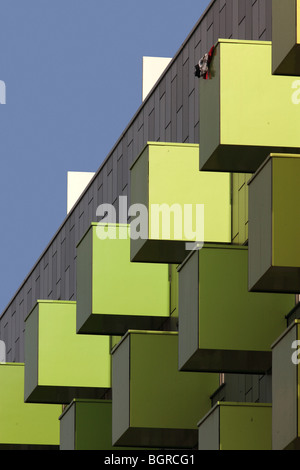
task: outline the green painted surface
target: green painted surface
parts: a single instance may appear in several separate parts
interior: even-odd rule
[[[212,64],[212,76],[210,80],[201,80],[199,86],[201,114],[208,115],[212,119],[201,119],[200,124],[200,169],[208,171],[226,171],[242,173],[254,173],[270,152],[282,151],[285,147],[287,152],[299,153],[300,143],[299,130],[300,118],[299,109],[292,101],[293,85],[296,78],[289,76],[273,76],[271,72],[272,64],[272,42],[226,40],[222,39],[217,43]],[[212,149],[202,137],[209,134],[214,128],[219,129],[220,138],[216,150]],[[211,97],[213,106],[215,106],[215,94],[219,94],[220,105],[218,105],[219,112],[212,113],[209,109]],[[259,74],[253,74],[253,70],[259,68]],[[286,117],[283,123],[282,116]]]
[[[272,0],[272,73],[280,75],[291,75],[300,76],[300,70],[299,61],[300,53],[300,0],[291,0],[284,2],[281,0]]]
[[[25,398],[27,398],[28,392],[34,390],[38,382],[38,354],[39,346],[38,323],[38,305],[36,305],[26,320],[25,335],[25,358],[27,365],[25,377],[25,382],[24,386],[25,390]]]
[[[199,284],[199,259],[196,253],[192,253],[184,265],[179,267],[179,295],[178,304],[179,326],[178,347],[179,351],[178,358],[178,365],[180,370],[185,367],[187,362],[190,364],[191,359],[199,347],[199,298],[198,294]]]
[[[129,388],[129,400],[123,401],[123,405],[129,409],[129,421],[127,431],[114,431],[122,443],[122,434],[126,439],[126,433],[136,429],[137,433],[133,439],[139,439],[138,431],[143,428],[144,445],[155,437],[156,446],[165,447],[166,443],[181,447],[185,442],[178,439],[184,436],[187,442],[197,438],[197,420],[210,409],[210,396],[217,387],[220,379],[217,374],[182,373],[178,371],[178,333],[130,331],[123,341],[129,348],[129,369],[130,373]],[[113,383],[113,407],[118,405],[118,396],[123,392],[125,383],[116,377]],[[123,349],[119,351],[119,347],[113,352],[113,365],[125,360]],[[166,439],[172,436],[173,442],[164,440],[165,433],[170,433]],[[116,428],[120,424],[116,422]],[[176,435],[179,430],[180,434]]]
[[[198,425],[199,429],[199,450],[219,450],[223,451],[234,450],[272,450],[272,408],[271,404],[242,403],[226,402],[218,402]],[[209,447],[213,444],[213,448]]]
[[[271,344],[284,330],[286,326],[285,316],[294,306],[294,295],[255,293],[248,292],[248,251],[247,247],[216,245],[214,246],[205,246],[201,251],[195,252],[179,272],[179,333],[185,359],[179,361],[184,370],[189,370],[189,362],[193,370],[228,372],[262,372],[271,367]],[[189,264],[193,263],[193,278],[197,277],[195,258],[198,258],[198,268],[199,284],[192,294],[187,288],[181,289],[181,275],[183,280],[183,287],[188,285],[188,279],[192,275],[189,269]],[[191,339],[195,334],[198,330],[198,350],[193,347]],[[198,318],[193,313],[199,304]],[[189,298],[190,306],[186,308],[186,298]],[[187,349],[190,353],[188,359]],[[180,321],[183,316],[183,322]]]
[[[14,363],[0,364],[0,381],[1,385],[0,390],[0,445],[8,444],[12,445],[59,445],[59,419],[62,409],[61,405],[29,404],[24,402],[24,364]]]
[[[111,387],[110,336],[76,335],[76,302],[56,301],[38,301],[37,305],[26,319],[25,332],[26,355],[25,360],[26,365],[25,372],[25,396],[28,401],[44,401],[66,403],[70,393],[76,397],[76,390],[84,389],[79,393],[89,393],[89,389],[101,391]],[[38,335],[37,339],[31,344],[32,331]]]
[[[160,238],[164,238],[162,225],[158,228],[155,223],[152,225],[153,218],[151,210],[153,205],[167,204],[170,208],[174,204],[179,204],[184,214],[184,204],[204,204],[205,217],[204,224],[204,241],[227,242],[230,238],[230,176],[226,174],[211,174],[199,172],[199,149],[198,145],[172,146],[151,144],[149,151],[149,206],[150,210],[149,221],[149,238],[157,238],[154,234],[157,228]],[[182,237],[175,234],[176,228],[175,223],[171,230],[171,238],[187,241],[192,240],[184,232],[181,226]]]
[[[148,210],[148,236],[143,240],[131,241],[131,259],[135,261],[177,263],[181,262],[186,255],[185,246],[185,241],[231,242],[231,212],[230,189],[230,175],[226,173],[218,173],[199,172],[199,146],[194,144],[179,144],[148,142],[147,146],[131,168],[131,204],[144,203]],[[197,216],[197,205],[204,205],[204,231],[201,216]],[[148,187],[148,196],[146,204],[144,187]],[[192,217],[188,218],[190,209]],[[149,169],[145,176],[145,168]]]
[[[77,247],[78,258],[77,263],[78,283],[77,303],[77,332],[118,335],[123,334],[130,328],[138,327],[159,328],[161,324],[170,314],[170,308],[168,266],[162,264],[130,263],[130,228],[126,225],[111,224],[107,226],[99,224],[92,224],[90,228]],[[86,271],[92,274],[84,283],[80,285]],[[99,233],[103,239],[98,238]]]
[[[220,406],[215,405],[207,414],[198,424],[198,450],[207,451],[220,451]]]
[[[231,183],[232,205],[232,233],[231,237],[233,243],[238,243],[239,241],[239,197],[238,178],[238,174],[232,174],[231,177]]]

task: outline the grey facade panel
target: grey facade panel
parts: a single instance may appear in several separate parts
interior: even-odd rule
[[[272,403],[272,378],[271,374],[261,375],[226,374],[225,379],[225,385],[222,385],[216,392],[212,398],[212,405],[216,404],[219,401],[253,402],[268,403]]]
[[[118,195],[128,196],[129,204],[129,168],[148,141],[165,141],[199,143],[198,79],[194,78],[194,66],[219,38],[252,39],[271,40],[271,0],[213,0],[168,67],[158,83],[149,94],[100,168],[87,189],[55,235],[49,245],[0,317],[0,338],[6,342],[7,361],[16,362],[24,362],[24,319],[34,305],[37,299],[47,299],[76,300],[76,244],[88,228],[89,224],[96,221],[96,208],[102,203],[113,203],[118,209]],[[270,377],[247,377],[247,384],[244,376],[230,374],[226,379],[226,386],[216,393],[216,397],[242,401],[251,396],[252,400],[270,401]]]

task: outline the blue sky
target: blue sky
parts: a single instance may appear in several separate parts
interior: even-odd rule
[[[0,0],[0,79],[6,83],[6,105],[0,105],[0,156],[1,160],[0,187],[0,213],[1,217],[0,246],[0,315],[66,216],[66,195],[67,171],[96,171],[140,105],[142,98],[142,56],[173,57],[208,5],[210,0],[154,0],[150,2],[129,0]]]

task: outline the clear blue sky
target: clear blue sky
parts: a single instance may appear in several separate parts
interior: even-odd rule
[[[96,171],[140,105],[142,93],[142,56],[173,57],[208,5],[210,0],[154,0],[150,2],[133,0],[0,0],[0,79],[6,83],[6,105],[0,105],[0,150],[1,166],[0,203],[1,217],[0,246],[1,253],[0,276],[0,315],[66,216],[66,185],[67,171]]]

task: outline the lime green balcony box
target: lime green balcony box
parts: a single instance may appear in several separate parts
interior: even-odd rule
[[[300,450],[300,366],[299,368],[300,356],[299,350],[300,342],[300,320],[295,320],[275,342],[272,346],[272,423],[272,434],[273,450]]]
[[[278,292],[300,292],[300,251],[299,247],[300,229],[299,206],[300,190],[299,180],[300,176],[300,159],[298,155],[288,154],[271,154],[249,182],[249,290],[253,291]]]
[[[87,334],[99,334],[124,335],[128,329],[159,329],[163,323],[169,318],[170,311],[168,266],[163,264],[135,263],[130,263],[130,230],[129,225],[93,223],[77,246],[77,332]]]
[[[76,302],[58,301],[47,301],[39,300],[26,319],[25,326],[25,401],[35,403],[56,403],[69,404],[73,398],[101,398],[106,391],[111,388],[111,371],[110,336],[76,335]]]
[[[230,175],[226,173],[222,174],[203,172],[199,172],[199,146],[194,144],[184,144],[149,142],[131,167],[131,215],[139,214],[131,220],[131,227],[137,228],[135,237],[131,238],[131,260],[135,262],[158,262],[175,264],[182,262],[195,242],[222,242],[226,243],[231,241],[231,212]]]
[[[210,396],[219,386],[219,374],[182,373],[178,371],[178,334],[174,332],[163,332],[129,331],[112,351],[112,421],[113,445],[124,446],[168,448],[192,448],[197,446],[197,422],[210,408]]]
[[[292,99],[294,93],[295,77],[287,76],[272,76],[272,43],[261,41],[248,41],[226,40],[220,39],[216,46],[211,64],[210,79],[199,81],[200,109],[200,169],[208,171],[225,171],[241,173],[254,173],[263,162],[269,153],[276,152],[300,153],[300,135],[299,131],[300,121],[299,106],[295,105]]]
[[[60,450],[65,450],[72,451],[76,450],[80,451],[85,450],[113,450],[118,451],[124,449],[112,445],[112,400],[74,399],[65,409],[59,418],[60,422]]]
[[[278,0],[272,0],[272,68],[273,74],[280,75],[289,75],[300,76],[300,0],[290,0],[286,1]]]
[[[0,363],[0,450],[20,450],[58,449],[60,439],[59,418],[62,411],[62,405],[34,404],[24,402],[24,363]]]
[[[238,450],[245,451],[249,450],[266,451],[272,450],[272,404],[248,403],[222,402],[218,402],[198,424],[198,450],[233,451]]]
[[[285,294],[248,293],[247,279],[248,271],[248,248],[236,245],[205,245],[201,250],[193,252],[178,269],[179,273],[179,370],[184,371],[190,371],[240,373],[265,373],[271,368],[272,364],[271,346],[274,341],[286,328],[286,316],[294,306],[294,296]]]

